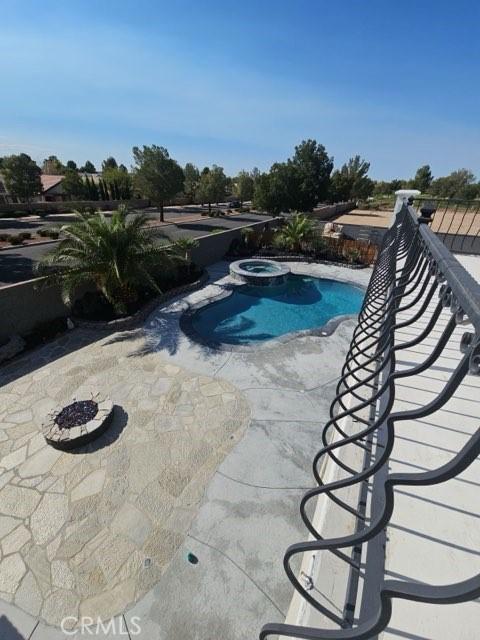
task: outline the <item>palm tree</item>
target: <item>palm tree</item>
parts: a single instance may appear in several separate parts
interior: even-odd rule
[[[177,252],[187,264],[191,262],[191,253],[193,249],[199,246],[199,243],[196,239],[187,237],[180,237],[174,242],[173,247],[173,251]]]
[[[76,212],[76,221],[61,228],[63,237],[58,246],[37,264],[37,273],[45,275],[44,284],[49,285],[60,284],[62,289],[62,298],[66,304],[71,304],[73,295],[79,286],[93,283],[111,304],[118,315],[125,314],[127,310],[127,303],[137,301],[140,289],[149,288],[160,293],[161,291],[153,274],[159,270],[168,271],[174,270],[181,259],[169,246],[165,247],[156,243],[144,228],[147,217],[139,214],[127,220],[127,207],[120,207],[113,214],[110,220],[101,212],[89,215]]]
[[[302,214],[297,214],[288,221],[286,225],[279,230],[277,234],[281,244],[290,250],[297,252],[301,250],[302,244],[308,241],[312,236],[314,232],[314,228],[310,219],[306,216]]]

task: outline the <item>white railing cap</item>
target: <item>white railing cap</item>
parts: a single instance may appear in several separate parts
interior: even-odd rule
[[[421,193],[421,191],[414,189],[402,189],[396,191],[395,194],[397,198],[406,199],[413,197],[419,196]]]

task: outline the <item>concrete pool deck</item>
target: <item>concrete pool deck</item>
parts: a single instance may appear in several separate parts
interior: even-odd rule
[[[158,308],[139,329],[107,335],[79,329],[1,368],[0,451],[0,513],[1,562],[0,638],[5,639],[59,640],[70,636],[55,628],[64,616],[119,616],[107,632],[96,637],[136,637],[145,640],[219,638],[230,640],[256,636],[263,622],[285,619],[293,591],[282,569],[284,548],[305,535],[298,513],[298,498],[312,483],[310,466],[355,323],[347,319],[329,336],[306,336],[246,353],[218,351],[192,341],[180,329],[178,320],[187,306],[216,295],[228,279],[228,263],[220,263],[209,268],[212,284]],[[61,453],[44,446],[39,429],[42,416],[55,404],[93,388],[101,388],[118,406],[116,428],[98,445],[90,445],[80,454]],[[324,265],[288,264],[295,271],[367,285],[371,271]],[[187,561],[188,552],[199,558],[196,566]]]

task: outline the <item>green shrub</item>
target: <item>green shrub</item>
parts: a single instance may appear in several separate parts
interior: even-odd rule
[[[23,239],[26,240],[31,238],[32,236],[31,232],[22,232],[18,235]]]
[[[325,240],[322,236],[317,233],[315,233],[310,241],[311,249],[314,255],[317,256],[321,255],[325,253],[327,249],[327,244]]]
[[[349,248],[351,249],[345,249],[343,252],[343,256],[347,261],[350,264],[355,264],[360,262],[361,254],[361,253],[358,249],[354,248]]]
[[[37,235],[41,237],[49,237],[49,230],[45,228],[43,228],[37,231]]]
[[[5,233],[0,233],[0,241],[8,241],[9,237],[9,234]]]
[[[9,240],[11,245],[18,245],[23,244],[23,239],[20,234],[18,235],[10,235]]]
[[[51,238],[52,239],[58,239],[59,235],[59,231],[55,229],[50,229],[48,230],[47,231],[47,236]]]
[[[72,213],[76,213],[87,214],[92,215],[96,213],[98,209],[92,205],[78,204],[76,209],[77,210]]]
[[[274,235],[272,242],[273,247],[280,250],[284,250],[286,247],[286,242],[284,238],[281,234],[278,233]]]

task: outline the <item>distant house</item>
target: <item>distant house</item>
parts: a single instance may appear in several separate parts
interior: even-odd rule
[[[41,175],[42,189],[42,194],[34,200],[38,202],[60,202],[65,201],[68,199],[65,193],[64,193],[62,184],[64,177],[63,175],[43,174]],[[96,184],[98,184],[102,176],[101,173],[90,174],[88,173],[79,172],[79,176],[84,181],[86,176]]]
[[[59,175],[41,174],[42,194],[34,200],[38,202],[44,201],[45,202],[60,202],[65,200],[62,184],[64,177],[65,176]]]
[[[33,198],[31,202],[62,202],[68,199],[66,194],[64,193],[62,183],[64,179],[64,175],[42,174],[40,177],[42,186],[42,190],[41,194]],[[16,203],[21,201],[19,199],[9,194],[0,174],[0,203]],[[90,174],[84,173],[79,173],[80,178],[83,180],[87,177],[97,185],[102,177],[101,173]]]
[[[57,175],[41,174],[42,193],[34,198],[33,198],[32,202],[60,202],[66,199],[63,192],[62,183],[64,176]],[[16,203],[21,201],[9,193],[0,174],[0,203]]]

